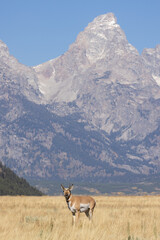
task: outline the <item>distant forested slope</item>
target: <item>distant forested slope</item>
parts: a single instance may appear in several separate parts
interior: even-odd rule
[[[2,165],[1,161],[0,164],[0,195],[27,195],[40,196],[44,194],[35,188],[29,185],[29,184],[25,179],[21,178],[20,178],[12,171],[8,168]]]

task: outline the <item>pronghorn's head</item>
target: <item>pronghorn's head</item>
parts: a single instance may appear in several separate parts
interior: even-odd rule
[[[64,193],[65,198],[68,199],[69,199],[70,195],[71,195],[71,191],[73,188],[73,183],[70,187],[69,185],[69,188],[65,188],[61,183],[61,187]]]

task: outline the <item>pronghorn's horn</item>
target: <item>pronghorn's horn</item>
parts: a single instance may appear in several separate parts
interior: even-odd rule
[[[64,187],[61,183],[61,187],[64,192],[65,188]]]
[[[70,192],[73,188],[73,184],[69,186],[69,187]]]

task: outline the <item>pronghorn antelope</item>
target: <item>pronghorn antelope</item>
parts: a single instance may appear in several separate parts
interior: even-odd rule
[[[65,188],[61,183],[61,187],[64,193],[64,196],[66,200],[69,210],[71,211],[73,216],[73,220],[72,222],[74,225],[77,217],[77,221],[81,212],[84,212],[89,219],[90,221],[92,218],[93,212],[96,205],[96,203],[94,199],[92,197],[88,196],[73,196],[71,193],[72,188],[73,190],[73,184],[67,188]]]

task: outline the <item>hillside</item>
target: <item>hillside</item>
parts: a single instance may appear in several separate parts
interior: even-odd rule
[[[25,179],[21,178],[20,178],[12,171],[8,168],[4,166],[0,163],[0,195],[26,195],[35,196],[39,196],[43,195],[42,192],[41,192],[35,188],[29,185],[29,184]]]

